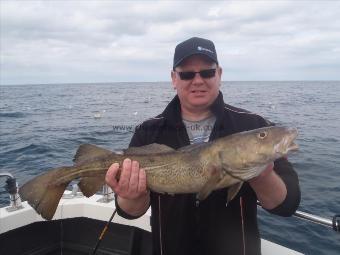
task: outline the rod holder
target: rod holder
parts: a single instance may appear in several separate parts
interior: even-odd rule
[[[336,232],[340,232],[340,214],[336,214],[338,215],[334,215],[332,220],[333,228]]]
[[[18,183],[16,182],[16,178],[14,178],[12,174],[8,173],[0,173],[0,177],[5,177],[7,178],[6,182],[5,189],[9,194],[10,200],[10,205],[5,209],[9,212],[15,211],[23,208],[22,204],[21,199],[18,193]]]

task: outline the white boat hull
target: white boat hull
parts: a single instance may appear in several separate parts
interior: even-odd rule
[[[103,196],[99,195],[95,195],[89,198],[82,197],[69,199],[61,199],[53,219],[54,220],[79,217],[84,217],[104,221],[108,221],[115,207],[114,201],[107,203],[97,202]],[[41,216],[37,214],[27,202],[22,202],[23,209],[11,212],[7,212],[6,208],[0,208],[0,235],[8,231],[36,222],[45,220]],[[262,255],[300,255],[303,254],[263,239],[261,241]],[[123,218],[118,215],[114,217],[113,222],[116,223],[130,226],[134,226],[149,232],[151,231],[150,220],[151,213],[149,209],[145,215],[135,220],[128,220]]]

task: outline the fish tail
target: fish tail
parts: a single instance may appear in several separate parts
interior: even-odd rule
[[[19,193],[22,199],[27,201],[36,211],[39,214],[44,218],[48,220],[52,219],[53,215],[54,215],[57,208],[59,202],[66,188],[71,181],[72,180],[65,179],[62,181],[56,181],[63,171],[70,171],[71,167],[60,167],[62,168],[57,168],[46,173],[36,177],[29,181],[19,188]]]

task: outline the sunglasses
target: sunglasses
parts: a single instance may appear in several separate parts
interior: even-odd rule
[[[199,73],[202,79],[203,78],[210,78],[214,77],[216,72],[216,68],[212,69],[210,69],[202,70],[198,72],[189,71],[185,72],[180,72],[174,71],[178,73],[182,81],[183,80],[191,80],[195,78],[196,73]]]

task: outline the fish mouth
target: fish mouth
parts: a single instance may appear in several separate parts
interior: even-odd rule
[[[299,147],[294,141],[298,135],[298,132],[296,128],[292,128],[285,130],[287,131],[283,138],[274,148],[276,154],[281,154],[285,155],[289,152],[291,151],[295,151],[299,149]]]
[[[298,143],[297,145],[295,142],[292,142],[289,146],[288,148],[287,146],[287,152],[290,151],[295,151],[299,149]]]

